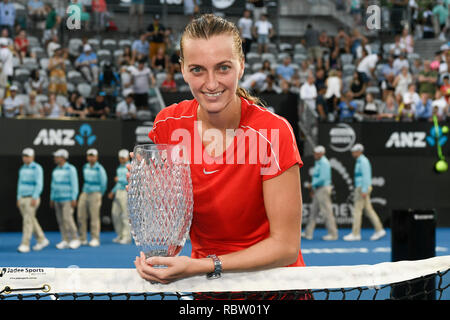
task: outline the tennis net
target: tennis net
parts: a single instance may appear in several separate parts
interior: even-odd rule
[[[52,300],[78,299],[83,300],[99,299],[108,300],[158,300],[163,299],[188,300],[201,298],[224,299],[255,299],[259,300],[311,298],[317,300],[373,300],[396,299],[425,299],[450,300],[450,255],[414,261],[389,262],[371,265],[288,268],[277,268],[263,271],[232,273],[224,273],[219,280],[207,280],[205,276],[197,276],[176,281],[169,284],[154,284],[140,278],[135,269],[67,268],[18,268],[6,267],[0,268],[0,300],[23,300],[27,299]]]

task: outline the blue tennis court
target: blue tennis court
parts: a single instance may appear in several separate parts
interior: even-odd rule
[[[94,248],[83,246],[75,250],[69,249],[59,250],[55,248],[55,244],[60,241],[60,232],[45,232],[50,242],[49,246],[38,252],[31,251],[25,254],[16,252],[21,239],[21,233],[9,232],[0,234],[0,266],[47,267],[65,268],[71,266],[77,266],[81,268],[134,268],[133,261],[139,252],[135,244],[123,245],[113,243],[112,239],[116,236],[113,232],[101,232],[101,246]],[[377,241],[370,241],[369,238],[373,231],[372,229],[362,229],[362,241],[351,242],[343,241],[342,236],[350,232],[350,229],[340,229],[340,239],[336,241],[324,241],[320,239],[326,233],[326,229],[317,229],[314,235],[316,239],[310,240],[302,239],[302,250],[304,259],[307,266],[330,266],[345,265],[374,264],[391,261],[391,241],[390,230],[386,228],[387,236]],[[450,228],[436,228],[436,256],[450,255]],[[190,244],[188,240],[182,251],[182,255],[190,255]]]

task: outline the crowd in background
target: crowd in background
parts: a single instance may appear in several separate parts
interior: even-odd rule
[[[336,34],[331,34],[310,23],[296,43],[276,43],[275,17],[270,17],[264,0],[248,0],[243,16],[235,21],[241,32],[246,63],[246,70],[240,85],[253,93],[293,93],[298,95],[305,108],[321,121],[398,121],[431,120],[435,114],[440,121],[450,118],[449,100],[450,90],[448,65],[450,54],[447,38],[449,1],[391,1],[381,5],[389,6],[395,40],[385,44],[364,36],[365,9],[372,1],[335,1],[336,9],[346,11],[354,17],[354,29],[339,28]],[[144,1],[133,0],[130,5],[130,23],[126,32],[135,36],[109,40],[106,32],[118,31],[105,0],[80,1],[73,0],[69,3],[80,7],[82,29],[97,30],[102,37],[87,37],[70,39],[68,45],[62,45],[60,32],[61,24],[71,15],[64,10],[69,1],[26,0],[26,21],[16,16],[13,2],[4,0],[0,4],[0,65],[0,100],[1,116],[9,118],[19,117],[54,118],[70,117],[89,118],[151,119],[156,115],[149,102],[156,89],[169,92],[189,92],[182,76],[179,61],[179,32],[170,26],[164,26],[158,13],[152,15],[150,21],[144,21]],[[413,50],[416,39],[431,37],[441,40],[442,46],[433,59],[423,59]],[[191,17],[201,12],[201,4],[195,0],[184,1],[184,15]],[[41,30],[42,39],[28,35],[28,30]]]

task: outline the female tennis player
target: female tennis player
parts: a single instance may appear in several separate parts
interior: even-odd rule
[[[293,266],[305,266],[300,250],[302,201],[299,169],[303,165],[292,129],[286,120],[259,105],[260,101],[237,86],[244,72],[244,58],[239,31],[233,23],[211,14],[205,14],[191,21],[186,27],[182,36],[180,57],[183,76],[195,99],[178,103],[163,109],[157,116],[149,136],[153,142],[160,144],[183,144],[190,147],[190,163],[194,197],[194,212],[190,235],[192,246],[191,257],[182,256],[145,258],[143,253],[133,261],[141,277],[147,280],[167,283],[177,279],[206,273],[211,277],[220,277],[221,272],[258,270],[276,267]],[[166,265],[168,268],[154,268],[153,265]]]

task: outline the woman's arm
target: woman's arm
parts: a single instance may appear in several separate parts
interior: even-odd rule
[[[232,253],[219,256],[224,271],[247,271],[286,266],[295,262],[298,256],[300,247],[302,200],[299,167],[296,164],[278,176],[263,182],[263,190],[265,207],[270,226],[270,233],[269,237],[248,248]],[[193,259],[185,256],[175,257],[153,257],[146,259],[142,252],[140,257],[136,257],[135,264],[138,272],[144,279],[163,283],[167,283],[177,279],[211,272],[215,269],[211,258]],[[153,268],[152,265],[162,265],[169,266],[165,268]]]

